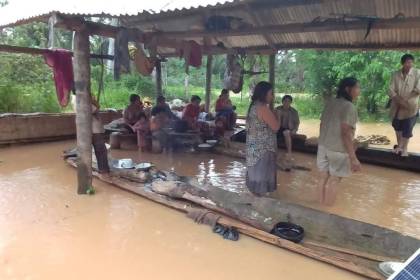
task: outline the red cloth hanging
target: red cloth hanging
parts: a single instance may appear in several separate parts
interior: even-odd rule
[[[46,50],[44,54],[44,58],[47,65],[53,69],[53,75],[55,83],[57,97],[60,105],[63,107],[67,106],[69,101],[69,94],[74,88],[74,80],[72,58],[72,53],[69,51],[61,49],[54,50]]]

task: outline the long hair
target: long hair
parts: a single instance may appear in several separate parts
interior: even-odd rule
[[[347,78],[343,78],[339,83],[337,91],[337,98],[343,98],[351,102],[353,102],[353,100],[351,96],[347,91],[346,88],[351,88],[357,85],[358,84],[358,80],[356,78],[352,77],[345,77]]]
[[[270,83],[265,81],[261,81],[255,86],[252,97],[251,98],[251,102],[248,109],[247,118],[249,115],[249,113],[251,108],[256,102],[260,102],[265,103],[268,92],[273,88],[271,84]]]

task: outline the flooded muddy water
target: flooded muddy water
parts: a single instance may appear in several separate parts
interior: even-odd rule
[[[390,123],[358,123],[357,126],[356,135],[361,136],[376,135],[380,135],[387,136],[391,143],[388,145],[371,145],[372,147],[385,148],[391,149],[396,143],[395,133]],[[319,137],[319,120],[303,120],[299,128],[299,133],[307,135],[309,137]],[[411,138],[408,148],[409,152],[413,152],[420,153],[420,124],[418,124],[414,127],[413,134],[413,138]]]
[[[291,172],[278,171],[278,189],[272,196],[280,199],[350,218],[386,227],[420,238],[420,174],[364,164],[362,172],[345,179],[342,182],[336,204],[332,207],[325,207],[318,204],[316,191],[317,179],[317,169],[314,155],[294,153],[296,164],[310,168],[312,171],[305,171],[295,170]],[[243,160],[208,153],[158,154],[141,153],[134,151],[112,151],[113,156],[119,158],[132,158],[139,162],[144,161],[151,161],[162,169],[176,171],[177,174],[187,176],[195,176],[200,183],[209,183],[216,187],[236,192],[247,192],[245,185],[246,168]]]
[[[323,280],[339,280],[362,279],[356,275],[244,236],[237,242],[226,241],[211,232],[209,227],[195,224],[183,214],[109,185],[94,181],[97,192],[94,196],[80,196],[76,194],[76,172],[61,160],[61,151],[74,145],[73,141],[29,145],[0,149],[0,280],[109,279],[244,279],[318,279],[313,275],[322,275]],[[211,180],[216,184],[239,186],[242,179],[241,162],[217,157],[213,160],[204,155],[167,158],[161,155],[149,158],[165,167],[173,167],[187,175],[195,175],[201,180]],[[404,195],[399,188],[388,192],[378,186],[381,195],[374,195],[395,219],[408,222],[402,213],[399,217],[396,212],[412,211],[406,204],[417,202],[408,190]],[[350,208],[352,214],[360,204],[343,205],[348,198],[345,194],[340,199],[341,209]],[[296,199],[294,190],[300,187],[294,185],[286,193],[291,200]],[[359,191],[356,199],[370,202]],[[379,209],[376,214],[385,219],[386,213],[379,214]],[[416,182],[406,187],[417,188]],[[401,179],[396,185],[407,181]],[[387,197],[397,193],[397,197]],[[366,180],[363,176],[357,180]]]

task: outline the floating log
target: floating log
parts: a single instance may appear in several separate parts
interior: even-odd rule
[[[222,213],[218,223],[229,227],[234,227],[241,233],[265,242],[291,251],[299,254],[307,256],[372,279],[384,279],[384,277],[376,271],[377,262],[368,260],[364,258],[359,258],[352,250],[352,254],[337,251],[337,248],[331,249],[314,246],[310,247],[305,244],[298,244],[282,239],[263,230],[231,218],[232,213],[221,206],[211,198],[203,197],[204,195],[208,195],[210,192],[204,188],[197,188],[185,182],[179,180],[185,181],[186,177],[182,178],[175,175],[169,181],[156,181],[149,187],[144,184],[134,183],[115,174],[113,169],[111,176],[105,176],[96,172],[92,174],[103,181],[114,185],[175,209],[187,213],[193,208],[202,208],[213,209],[218,213]],[[71,166],[76,167],[76,163],[74,158],[68,158],[67,161]],[[264,199],[266,198],[260,198],[250,197],[255,200]],[[389,260],[385,256],[380,259]],[[228,212],[230,216],[222,214]]]

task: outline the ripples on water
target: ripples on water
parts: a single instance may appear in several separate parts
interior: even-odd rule
[[[280,199],[344,216],[394,229],[420,238],[420,180],[418,174],[399,170],[383,168],[375,166],[363,165],[363,172],[355,174],[349,178],[344,179],[339,187],[340,189],[336,204],[332,207],[323,207],[316,202],[317,198],[316,190],[317,176],[315,157],[296,153],[295,157],[297,164],[309,167],[313,171],[278,172],[278,190],[271,196]],[[207,184],[227,190],[240,193],[247,192],[245,185],[246,168],[244,161],[219,155],[202,153],[196,154],[175,154],[169,155],[141,154],[136,152],[116,151],[112,153],[121,158],[135,155],[136,161],[152,161],[163,169],[171,169],[181,175],[195,177],[200,184]]]

